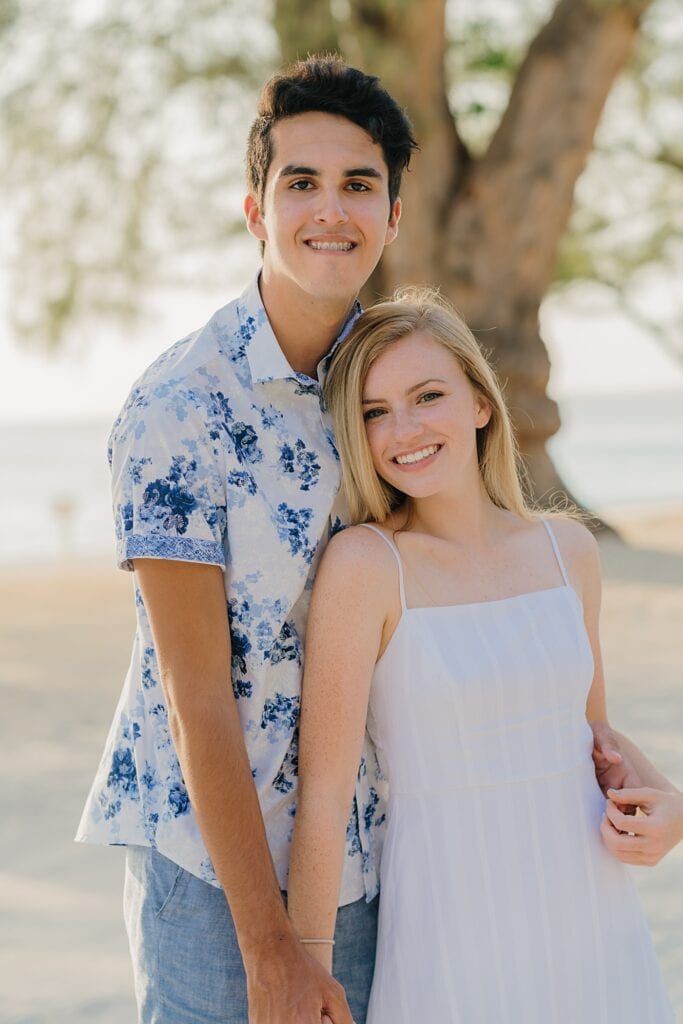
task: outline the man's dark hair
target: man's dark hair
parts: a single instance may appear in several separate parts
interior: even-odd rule
[[[262,203],[266,179],[273,154],[272,129],[277,122],[285,118],[309,112],[320,112],[342,116],[364,129],[376,143],[381,145],[388,170],[388,189],[391,206],[398,196],[403,172],[408,166],[412,150],[418,146],[412,135],[412,126],[405,112],[380,84],[379,79],[347,65],[338,55],[311,55],[270,78],[263,88],[257,110],[257,116],[249,132],[246,158],[248,187],[253,195]]]

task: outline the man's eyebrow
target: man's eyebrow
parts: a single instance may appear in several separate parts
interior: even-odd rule
[[[289,164],[282,168],[279,173],[279,177],[284,177],[296,175],[317,176],[321,173],[317,169],[306,166],[294,165]]]
[[[360,167],[358,168],[352,168],[344,171],[344,177],[365,177],[381,179],[383,174],[375,167]]]
[[[409,388],[406,392],[407,396],[418,390],[427,384],[436,382],[443,383],[448,383],[444,379],[438,378],[431,378],[421,382]],[[386,401],[386,400],[379,398],[370,398],[366,399],[362,399],[362,405],[382,403]]]
[[[278,177],[284,177],[301,175],[315,177],[321,174],[320,170],[309,166],[297,165],[290,164],[283,167],[280,171]],[[359,177],[382,179],[382,173],[374,166],[345,169],[342,176],[346,178]]]

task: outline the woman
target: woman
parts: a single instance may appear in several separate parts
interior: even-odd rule
[[[301,720],[300,788],[289,884],[289,914],[311,952],[329,967],[344,833],[366,721],[390,785],[386,838],[382,855],[380,925],[368,1024],[500,1024],[664,1022],[673,1019],[634,888],[624,868],[601,844],[599,829],[605,803],[593,773],[591,722],[607,721],[598,635],[600,583],[596,545],[586,528],[568,517],[543,520],[526,506],[522,495],[509,419],[496,379],[463,321],[430,294],[415,294],[367,310],[337,353],[325,387],[335,425],[354,525],[332,539],[319,570],[310,610]]]

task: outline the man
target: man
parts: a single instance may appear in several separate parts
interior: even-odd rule
[[[125,907],[141,1021],[145,1024],[319,1022],[324,1010],[336,1024],[363,1023],[372,978],[377,910],[374,841],[383,821],[381,779],[372,748],[364,751],[349,826],[335,953],[336,983],[307,953],[307,947],[291,929],[283,902],[296,787],[296,735],[308,595],[319,558],[331,531],[343,524],[338,457],[319,393],[327,356],[357,314],[357,295],[398,230],[400,178],[415,145],[407,117],[376,80],[332,58],[311,58],[266,83],[249,137],[247,227],[264,247],[260,278],[198,331],[164,353],[136,384],[112,432],[111,460],[120,565],[135,571],[137,631],[130,671],[77,836],[82,841],[127,845]]]
[[[247,229],[263,244],[263,270],[241,297],[216,313],[206,326],[163,354],[136,384],[112,432],[111,460],[120,565],[135,570],[137,629],[131,667],[79,830],[79,841],[126,845],[125,907],[141,1024],[296,1024],[318,1023],[324,1010],[335,1024],[364,1023],[374,962],[377,910],[376,843],[383,825],[382,782],[369,742],[363,754],[349,824],[335,948],[335,983],[308,954],[304,940],[327,937],[294,935],[283,904],[296,784],[296,733],[308,595],[323,546],[345,516],[337,497],[339,470],[330,424],[320,405],[320,387],[329,354],[357,314],[357,294],[398,230],[400,180],[415,144],[406,117],[375,79],[330,58],[311,58],[266,83],[248,141]],[[621,786],[629,782],[612,736],[596,737],[601,784]]]

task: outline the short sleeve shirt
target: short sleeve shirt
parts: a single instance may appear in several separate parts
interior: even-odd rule
[[[303,662],[303,643],[310,592],[319,559],[330,536],[346,524],[340,494],[340,464],[328,415],[322,407],[320,383],[291,369],[269,325],[256,278],[240,298],[218,311],[204,328],[175,344],[152,364],[135,385],[112,430],[110,452],[118,563],[132,570],[135,557],[160,558],[216,565],[222,568],[231,640],[232,686],[279,883],[285,889],[297,787],[297,731]],[[170,733],[154,642],[140,590],[135,586],[136,630],[130,666],[104,751],[77,833],[78,841],[116,845],[148,845],[213,886],[219,884],[199,830]],[[384,822],[384,782],[370,738],[366,737],[348,824],[340,904],[375,895],[378,885],[376,865]],[[323,380],[329,355],[319,365],[319,380]],[[336,344],[343,340],[357,309]]]

